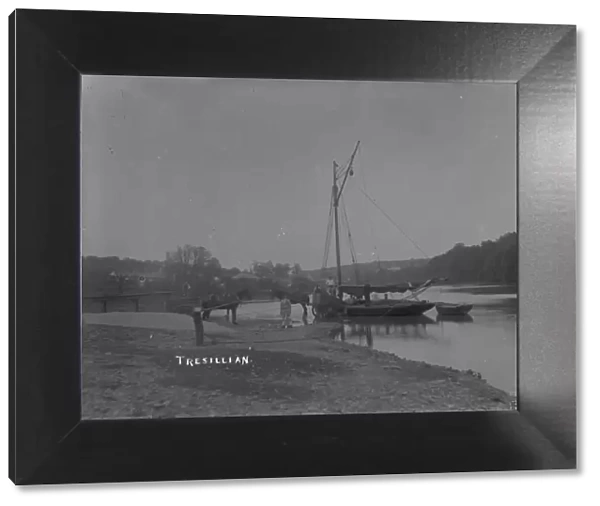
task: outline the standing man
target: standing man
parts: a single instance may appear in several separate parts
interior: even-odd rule
[[[313,313],[315,317],[320,314],[321,310],[321,303],[322,291],[320,286],[316,285],[313,291],[311,300],[311,304],[313,308]],[[316,323],[316,317],[314,322]]]
[[[193,309],[192,317],[194,322],[196,341],[196,346],[202,346],[204,343],[204,332],[203,321],[204,319],[201,307],[197,307]]]
[[[365,284],[363,290],[363,294],[365,301],[365,305],[370,305],[371,299],[371,285],[369,284]]]
[[[235,294],[227,293],[226,296],[226,302],[231,303],[227,308],[227,318],[229,321],[229,314],[231,311],[231,323],[237,325],[237,318],[236,320],[237,311],[240,301],[239,297]]]
[[[320,304],[321,300],[321,289],[317,284],[314,289],[312,295],[311,305],[313,306],[317,306]]]
[[[283,298],[281,299],[280,306],[280,313],[282,320],[282,328],[292,328],[291,319],[291,303],[289,299],[287,294],[283,294]]]
[[[329,276],[326,282],[327,290],[330,295],[335,296],[336,296],[336,283],[333,277]]]
[[[210,317],[212,308],[213,308],[219,305],[218,303],[218,299],[216,295],[217,294],[211,294],[207,303],[203,303],[203,305],[206,309],[203,312],[203,319],[207,321]]]

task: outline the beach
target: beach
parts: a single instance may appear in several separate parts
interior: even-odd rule
[[[515,410],[514,398],[504,391],[490,385],[475,372],[459,370],[401,358],[392,354],[333,340],[330,335],[340,326],[335,322],[325,322],[283,329],[271,319],[239,319],[239,325],[232,325],[223,317],[215,317],[205,324],[205,346],[197,347],[191,318],[184,315],[152,313],[114,313],[108,317],[84,314],[83,333],[83,419],[206,417],[360,413]]]

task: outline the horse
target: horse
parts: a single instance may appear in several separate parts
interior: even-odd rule
[[[339,315],[344,309],[344,303],[336,297],[324,291],[320,291],[320,292],[313,294],[312,312],[316,319],[326,318]]]
[[[241,301],[246,300],[252,300],[252,296],[251,291],[247,288],[245,288],[235,293],[237,294],[236,295]]]
[[[215,294],[211,295],[208,300],[203,300],[201,303],[203,309],[202,314],[202,320],[208,320],[212,311],[215,310],[225,310],[227,319],[229,319],[229,315],[231,311],[231,322],[237,325],[236,317],[237,313],[237,309],[242,299],[251,300],[251,295],[247,289],[239,291],[235,294],[227,294],[220,300]]]
[[[309,295],[302,292],[294,292],[292,293],[281,289],[271,290],[271,295],[275,298],[281,300],[286,294],[292,305],[297,304],[301,305],[303,312],[303,319],[307,318],[308,314],[308,305],[310,305],[310,299]]]

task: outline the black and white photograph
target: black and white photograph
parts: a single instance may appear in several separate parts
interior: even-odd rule
[[[176,491],[196,493],[183,482],[204,481],[223,499],[248,501],[244,488],[236,498],[230,481],[293,478],[300,488],[342,477],[344,493],[362,502],[376,500],[400,477],[402,498],[423,497],[423,482],[445,473],[442,501],[464,502],[466,488],[475,496],[503,500],[520,494],[511,484],[501,488],[487,481],[478,489],[463,484],[470,474],[528,471],[561,471],[581,469],[581,358],[591,357],[580,339],[580,191],[591,187],[579,174],[581,30],[560,10],[560,20],[537,15],[517,22],[494,14],[484,20],[428,6],[427,15],[409,15],[405,8],[373,17],[338,9],[326,12],[256,11],[256,4],[243,11],[194,14],[178,7],[108,11],[16,9],[9,17],[9,387],[9,479],[16,485],[77,485],[115,484],[120,495],[124,484],[166,483],[164,500],[177,502]],[[354,492],[375,475],[370,491],[360,497]],[[151,486],[149,499],[160,500],[159,487]],[[214,482],[228,479],[226,495]],[[306,502],[292,487],[289,497]]]
[[[517,208],[516,85],[499,83],[322,81],[114,76],[82,76],[82,416],[86,419],[203,417],[516,410],[517,404]]]

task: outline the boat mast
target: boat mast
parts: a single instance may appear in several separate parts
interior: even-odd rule
[[[333,182],[332,195],[334,207],[335,238],[336,240],[336,259],[337,267],[338,289],[338,296],[341,300],[342,296],[341,288],[342,283],[341,256],[340,251],[339,228],[339,221],[338,212],[339,202],[346,183],[349,176],[353,174],[353,170],[352,166],[360,144],[359,140],[356,145],[346,168],[343,170],[344,176],[343,180],[339,189],[337,184],[338,178],[337,172],[338,166],[334,160],[333,165]]]
[[[338,289],[338,297],[342,298],[341,297],[342,274],[341,267],[341,255],[340,251],[339,228],[338,205],[339,204],[338,193],[337,178],[336,173],[337,165],[335,161],[333,163],[333,182],[332,195],[334,207],[334,217],[336,249],[336,263],[337,267]]]

